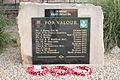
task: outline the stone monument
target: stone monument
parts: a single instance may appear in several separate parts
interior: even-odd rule
[[[50,3],[37,3],[25,2],[21,2],[18,17],[18,35],[19,33],[18,43],[23,63],[24,64],[74,64],[104,64],[104,55],[103,34],[103,14],[102,10],[100,6],[95,6],[91,4],[78,4],[58,3],[54,3],[56,4]]]

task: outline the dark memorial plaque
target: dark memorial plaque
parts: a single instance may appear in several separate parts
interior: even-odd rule
[[[70,17],[72,18],[66,17],[53,17],[55,18],[49,17],[45,17],[47,18],[32,18],[32,50],[33,58],[32,56],[33,64],[89,64],[90,62],[90,18],[84,18]]]
[[[76,9],[45,9],[45,17],[77,17],[78,15],[78,10]]]

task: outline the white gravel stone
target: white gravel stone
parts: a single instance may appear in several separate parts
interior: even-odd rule
[[[111,51],[111,53],[120,53],[120,48],[117,46],[115,46]]]

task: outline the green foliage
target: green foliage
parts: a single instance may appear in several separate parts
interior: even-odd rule
[[[6,47],[9,43],[10,41],[10,36],[6,31],[7,21],[6,16],[1,13],[0,14],[0,48]]]
[[[101,6],[103,10],[104,14],[104,42],[105,48],[106,50],[110,50],[112,48],[117,45],[118,46],[120,46],[120,0],[92,0],[93,4]]]

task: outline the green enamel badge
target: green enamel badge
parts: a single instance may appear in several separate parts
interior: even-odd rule
[[[84,19],[85,20],[80,20],[80,28],[88,28],[88,20]]]

